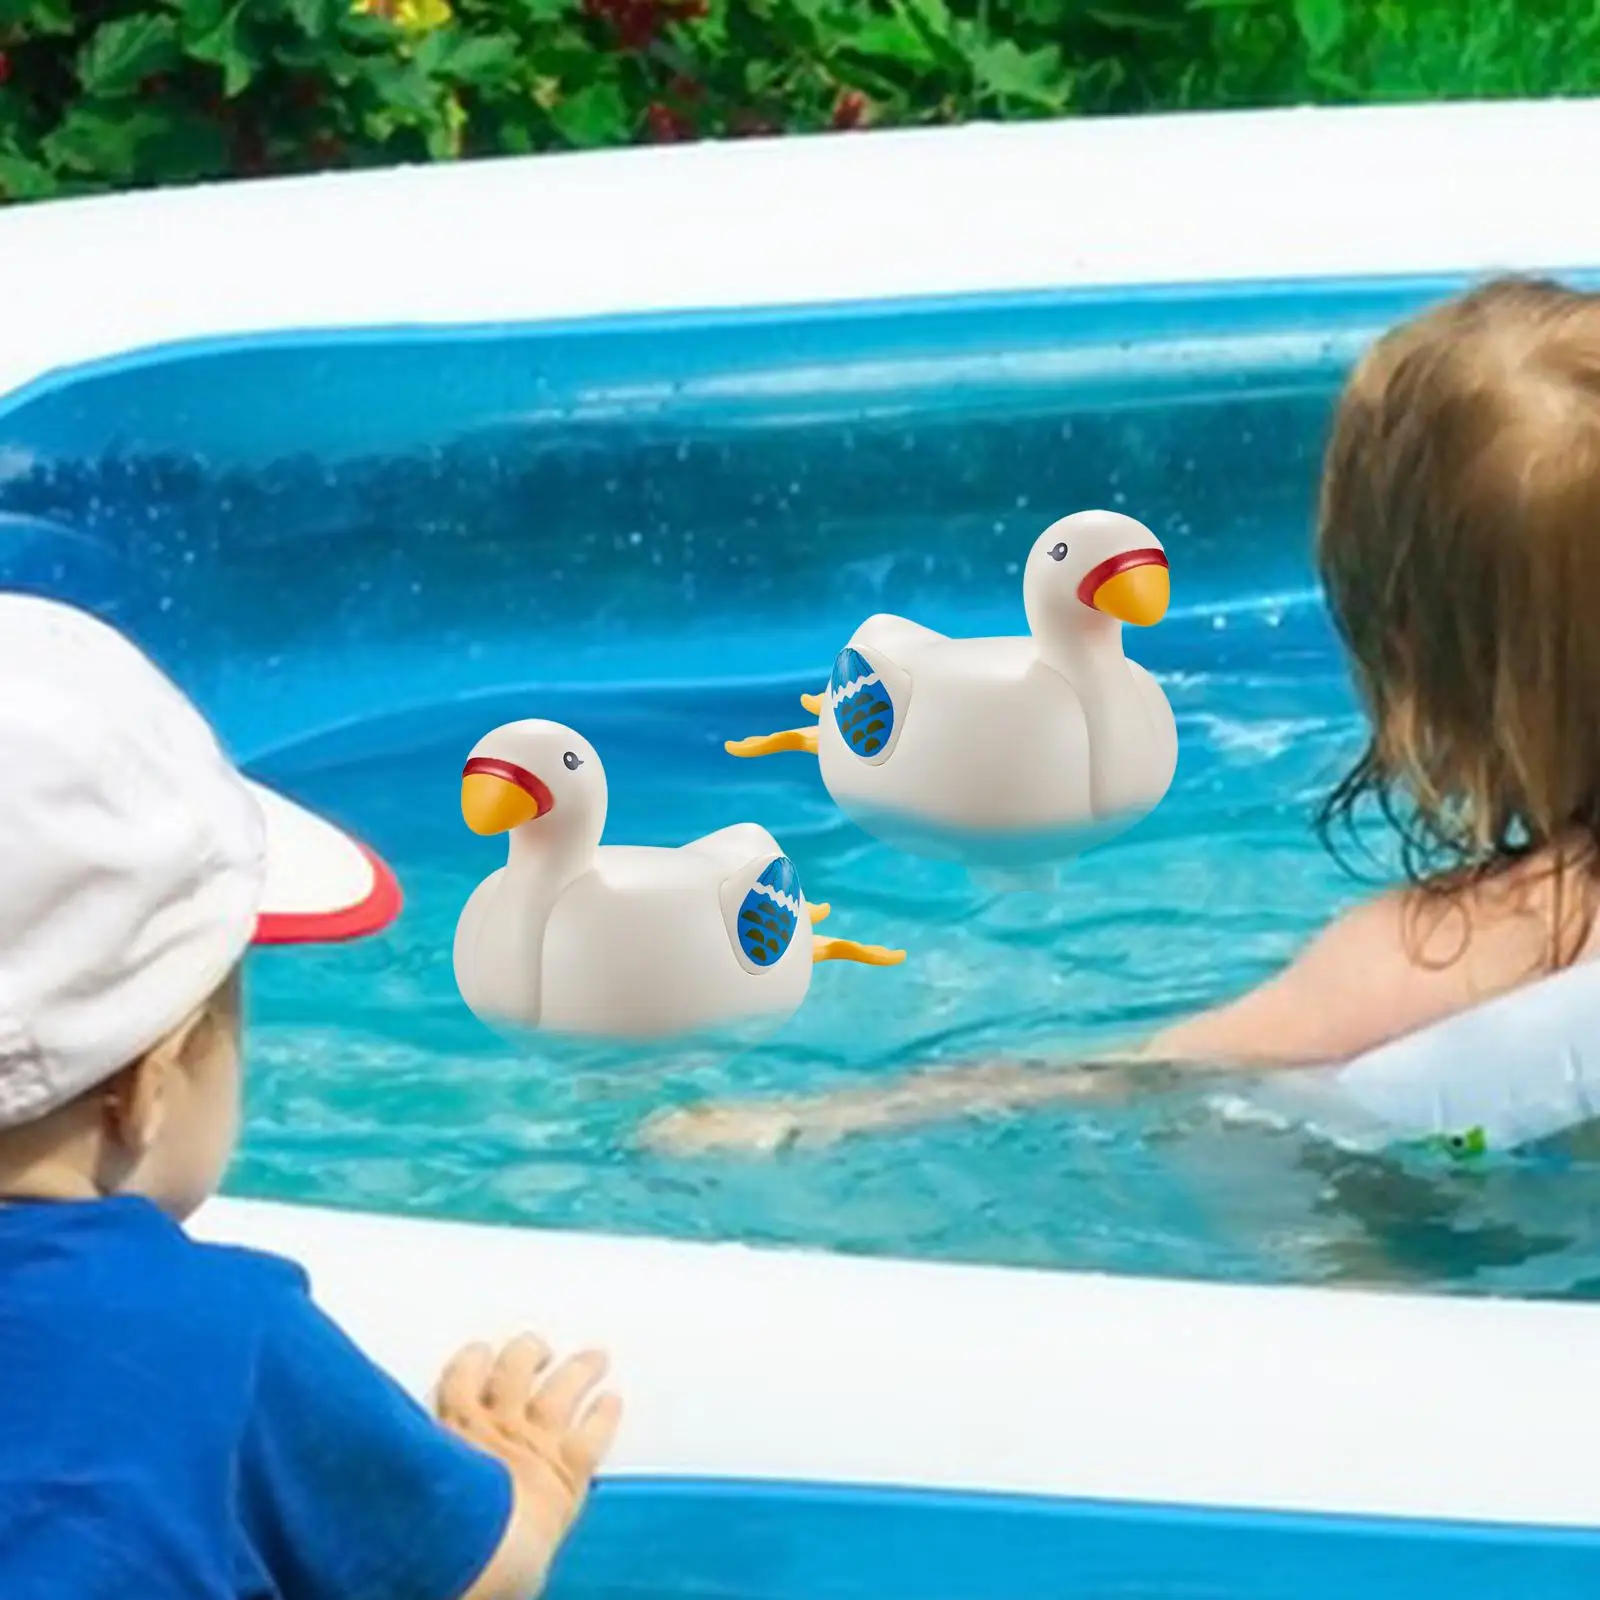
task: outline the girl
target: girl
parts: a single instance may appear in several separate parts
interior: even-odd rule
[[[1372,729],[1366,748],[1325,802],[1317,823],[1324,838],[1371,801],[1399,838],[1406,882],[1335,920],[1280,975],[1236,999],[1168,1027],[1113,1061],[1064,1068],[998,1064],[922,1074],[898,1085],[816,1099],[695,1108],[659,1119],[646,1133],[651,1143],[682,1151],[720,1146],[762,1149],[965,1113],[1118,1093],[1176,1067],[1258,1068],[1338,1062],[1592,954],[1600,885],[1600,298],[1549,282],[1502,278],[1445,303],[1382,337],[1359,364],[1340,400],[1325,464],[1316,540],[1316,563]]]

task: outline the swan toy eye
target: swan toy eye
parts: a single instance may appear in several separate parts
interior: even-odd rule
[[[1069,547],[1064,541],[1052,547],[1048,553],[1052,559],[1058,562],[1064,561],[1069,552]]]
[[[563,755],[563,764],[570,771],[574,771],[583,764],[583,760],[575,752],[569,751]]]

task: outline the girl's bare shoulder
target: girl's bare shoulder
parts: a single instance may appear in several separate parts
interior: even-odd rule
[[[1496,871],[1393,892],[1389,914],[1409,961],[1426,969],[1460,966],[1483,996],[1519,985],[1582,958],[1593,948],[1599,887],[1591,848],[1552,846],[1508,863]]]
[[[1248,1064],[1311,1064],[1345,1059],[1473,1007],[1593,951],[1594,878],[1547,855],[1527,858],[1479,880],[1395,889],[1358,904],[1331,921],[1278,976],[1238,1000],[1171,1028],[1151,1045],[1158,1054]]]

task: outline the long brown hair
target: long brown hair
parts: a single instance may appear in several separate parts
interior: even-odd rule
[[[1562,912],[1562,889],[1575,870],[1592,882],[1600,855],[1600,298],[1541,280],[1499,279],[1452,300],[1387,334],[1361,360],[1341,399],[1325,463],[1316,546],[1319,573],[1373,730],[1365,749],[1323,804],[1317,820],[1325,840],[1372,801],[1399,834],[1406,877],[1425,892],[1447,894],[1546,851],[1557,891],[1549,957],[1555,966],[1573,959],[1595,917],[1590,892],[1576,924]]]

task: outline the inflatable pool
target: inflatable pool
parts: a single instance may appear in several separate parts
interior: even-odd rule
[[[441,673],[482,733],[512,693],[651,678],[641,619],[676,618],[704,678],[770,697],[816,669],[815,629],[774,621],[831,594],[848,620],[886,579],[870,525],[825,537],[850,500],[889,494],[927,530],[893,572],[911,615],[921,572],[945,574],[925,605],[987,626],[982,595],[948,580],[974,542],[996,566],[1045,507],[1019,504],[1012,520],[919,498],[926,469],[884,454],[909,427],[977,429],[997,407],[1064,440],[1052,407],[1071,385],[1082,434],[1153,394],[1176,410],[1248,405],[1264,389],[1314,421],[1326,388],[1297,389],[1304,370],[1336,370],[1376,329],[1472,274],[1508,266],[1585,274],[1600,268],[1600,222],[1581,207],[1600,103],[1201,117],[886,135],[497,163],[165,193],[0,212],[0,288],[14,318],[0,349],[0,581],[79,599],[150,638],[254,762],[306,778],[405,747],[435,712]],[[966,1597],[1145,1595],[1260,1597],[1591,1595],[1600,1581],[1600,1487],[1582,1452],[1600,1429],[1600,1310],[1528,1299],[1382,1294],[884,1259],[227,1200],[203,1213],[197,1231],[299,1256],[333,1312],[420,1393],[454,1345],[527,1325],[613,1347],[632,1410],[616,1460],[555,1587],[567,1596]],[[1209,534],[1219,522],[1278,527],[1316,470],[1305,436],[1235,429],[1215,463],[1168,453],[1182,433],[1119,434],[1142,458],[1139,505],[1172,554],[1173,592],[1225,649],[1248,564],[1252,614],[1290,619],[1309,604],[1301,544]],[[834,503],[796,517],[800,475],[716,555],[656,562],[641,530],[676,488],[674,461],[737,436],[782,441],[821,419],[856,461]],[[478,536],[470,572],[447,556],[461,529],[408,519],[416,544],[399,550],[391,531],[445,474],[504,475],[512,455],[527,470],[506,531]],[[411,464],[365,498],[360,537],[332,541],[315,512],[342,492],[341,464],[380,456]],[[514,529],[551,521],[571,530],[565,559],[535,573]],[[631,429],[651,481],[604,483],[614,429]],[[1066,464],[1047,482],[1053,516],[1108,482]],[[230,537],[176,534],[167,509],[205,499]],[[360,1206],[371,1194],[331,1159],[314,1194]],[[1451,1132],[1477,1099],[1439,1121],[1425,1087],[1407,1102],[1418,1131]],[[1566,985],[1551,1060],[1592,1015]],[[727,454],[693,492],[735,492]],[[541,457],[550,418],[564,428],[558,469]],[[526,657],[542,633],[561,645],[533,671]],[[1293,760],[1293,704],[1273,726]],[[592,506],[629,500],[638,528]],[[1583,1104],[1585,1074],[1556,1075]],[[363,997],[322,994],[323,1014]],[[1522,1034],[1497,1014],[1496,1043]]]

